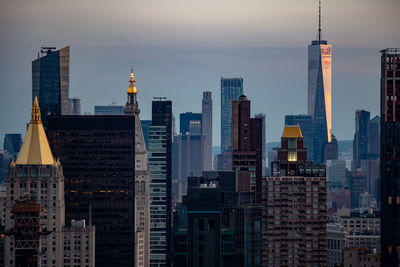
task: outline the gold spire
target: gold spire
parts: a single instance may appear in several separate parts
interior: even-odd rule
[[[35,96],[34,104],[32,108],[31,119],[27,132],[18,157],[15,163],[17,165],[51,165],[55,162],[42,124],[41,119],[40,110],[37,98]]]
[[[127,90],[128,95],[129,94],[137,94],[137,89],[135,85],[135,83],[133,69],[131,69],[130,82],[129,80],[130,84]]]

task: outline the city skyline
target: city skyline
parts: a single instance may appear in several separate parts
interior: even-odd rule
[[[3,4],[0,32],[5,37],[1,44],[1,61],[0,87],[2,92],[0,121],[4,126],[0,131],[1,135],[12,132],[24,133],[31,93],[30,61],[34,60],[41,45],[55,45],[58,49],[71,44],[70,95],[82,98],[82,113],[93,112],[94,105],[110,104],[114,99],[122,106],[125,101],[122,93],[125,88],[127,72],[132,64],[137,75],[137,82],[143,92],[141,96],[143,119],[151,118],[151,101],[153,96],[166,96],[174,102],[174,114],[178,121],[178,114],[186,111],[201,112],[201,93],[206,90],[212,91],[214,100],[213,113],[213,142],[217,147],[220,143],[219,77],[244,77],[244,92],[255,101],[252,113],[266,113],[266,142],[278,141],[284,115],[307,113],[307,44],[317,36],[318,18],[318,1],[313,1],[303,4],[292,2],[284,4],[273,1],[267,4],[254,0],[250,6],[239,3],[229,5],[219,17],[205,21],[197,16],[189,18],[193,13],[192,7],[208,13],[223,7],[224,1],[216,3],[212,10],[210,3],[189,5],[173,0],[169,6],[154,1],[148,4],[121,2],[114,5],[107,14],[104,10],[107,4],[95,8],[99,15],[84,15],[89,6],[83,5],[76,14],[76,19],[63,26],[69,8],[76,6],[75,1],[69,6],[56,6],[49,3],[48,8],[53,11],[65,8],[60,14],[60,24],[52,25],[50,30],[47,23],[54,15],[44,14],[39,5],[28,3],[22,7],[13,3]],[[332,44],[332,127],[338,140],[352,140],[354,121],[349,115],[359,108],[371,111],[371,115],[378,115],[379,107],[379,79],[378,50],[394,46],[400,41],[395,28],[399,19],[392,15],[400,6],[396,1],[385,1],[386,5],[369,1],[333,4],[328,1],[322,1],[322,24],[324,35]],[[166,23],[165,33],[160,34],[155,19],[144,21],[149,12],[159,15],[164,10],[164,15],[160,16],[158,22]],[[126,4],[133,13],[133,19],[113,19],[114,12],[121,11]],[[97,18],[102,15],[109,24],[106,28]],[[229,15],[242,14],[238,22],[232,20]],[[210,23],[217,25],[214,30],[204,31]],[[77,29],[77,22],[84,23],[85,27]],[[102,25],[104,29],[102,35],[98,29]],[[187,27],[181,24],[187,20]],[[64,33],[61,37],[57,29]],[[384,11],[386,16],[378,15]],[[117,18],[124,17],[122,12]]]

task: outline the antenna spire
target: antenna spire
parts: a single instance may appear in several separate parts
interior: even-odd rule
[[[319,21],[318,36],[318,40],[320,44],[321,41],[321,0],[319,0]]]

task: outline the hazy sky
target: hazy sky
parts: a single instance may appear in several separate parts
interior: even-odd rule
[[[215,146],[220,144],[220,77],[242,76],[244,80],[244,92],[252,102],[252,113],[264,112],[267,119],[267,141],[278,141],[282,132],[285,114],[305,114],[307,109],[307,45],[317,36],[318,0],[148,0],[144,1],[128,0],[103,1],[99,0],[23,0],[0,0],[0,144],[5,133],[18,132],[25,135],[25,127],[30,118],[31,102],[31,61],[35,59],[41,46],[71,46],[70,79],[70,97],[82,97],[82,111],[93,113],[94,104],[109,104],[114,100],[121,105],[125,105],[130,68],[133,64],[138,90],[142,119],[151,119],[151,101],[153,96],[165,96],[173,101],[173,110],[179,126],[179,112],[201,112],[202,90],[212,91],[214,104],[213,130]],[[360,108],[371,111],[372,116],[379,113],[380,50],[389,47],[400,47],[400,0],[327,0],[322,2],[322,22],[323,36],[332,46],[332,92],[333,132],[339,140],[352,139],[354,132],[354,110]]]

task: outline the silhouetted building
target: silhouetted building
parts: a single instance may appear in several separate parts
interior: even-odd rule
[[[181,134],[185,134],[189,132],[189,129],[190,121],[200,121],[200,125],[202,125],[202,117],[203,117],[202,113],[197,113],[188,112],[184,113],[181,113],[180,116],[180,132]]]
[[[150,208],[150,266],[171,266],[171,259],[172,215],[172,184],[171,180],[172,162],[172,102],[163,98],[155,98],[152,103],[152,124],[149,128],[149,148],[150,194],[151,203]]]
[[[237,100],[232,100],[232,169],[238,173],[239,184],[248,184],[246,191],[256,191],[257,201],[261,202],[262,184],[262,132],[262,118],[250,118],[250,101],[243,95]]]
[[[353,145],[353,158],[355,170],[360,167],[360,161],[363,159],[367,159],[368,155],[368,126],[370,119],[370,112],[363,110],[355,110],[355,131]]]
[[[32,61],[32,104],[36,96],[38,99],[42,116],[42,120],[45,130],[47,126],[47,115],[68,115],[69,103],[69,73],[70,51],[70,47],[67,46],[59,50],[55,50],[55,47],[42,47],[41,54],[45,53],[47,55],[40,57],[38,53],[38,59]]]
[[[97,115],[124,115],[124,106],[122,106],[111,104],[113,105],[98,105],[94,106],[94,114]]]
[[[69,98],[68,103],[68,115],[81,115],[81,99],[77,98]]]
[[[299,126],[290,126],[286,125],[282,134],[281,147],[278,151],[278,161],[271,163],[273,176],[263,178],[263,266],[321,266],[326,265],[326,177],[325,165],[314,165],[306,160],[306,150],[303,146],[303,137]]]
[[[146,146],[147,151],[149,147],[149,126],[151,126],[152,121],[150,120],[141,120],[142,130],[144,139]]]
[[[338,158],[338,143],[336,138],[332,133],[331,142],[325,144],[324,149],[324,162],[326,162],[328,160],[337,160]]]
[[[232,100],[238,100],[241,95],[243,95],[243,78],[225,78],[221,77],[221,155],[225,152],[232,152],[231,144],[232,146],[232,132],[231,134],[232,126]]]
[[[3,145],[3,149],[5,150],[16,159],[17,156],[20,150],[22,143],[21,134],[5,134],[4,142]]]
[[[14,157],[5,150],[0,150],[0,183],[4,181],[7,177],[8,176],[8,172],[9,166],[13,158]]]
[[[135,227],[135,116],[91,116],[49,116],[47,132],[50,145],[55,157],[60,159],[63,169],[65,184],[65,204],[66,210],[65,215],[67,223],[76,218],[83,219],[96,226],[96,266],[130,266],[134,265]]]
[[[313,133],[314,133],[312,116],[310,115],[285,115],[285,125],[299,125],[302,133],[304,142],[304,146],[307,150],[307,160],[313,160]]]
[[[205,171],[211,171],[212,169],[213,158],[212,147],[213,142],[212,141],[213,137],[212,128],[212,110],[213,112],[212,103],[211,93],[212,92],[208,91],[203,92],[202,107],[202,133],[204,136],[204,149],[203,147],[204,152],[203,169]]]
[[[262,125],[261,123],[262,131],[262,157],[263,161],[266,161],[266,118],[264,113],[259,113],[254,115],[255,118],[261,118],[262,120]]]
[[[392,48],[394,49],[386,49],[381,51],[381,149],[381,232],[381,240],[382,266],[398,266],[400,263],[400,216],[399,210],[400,204],[400,167],[399,163],[400,159],[400,84],[399,80],[400,76],[400,49]]]
[[[374,118],[369,121],[368,126],[368,158],[371,159],[379,159],[380,157],[380,120],[379,116],[375,116]]]

